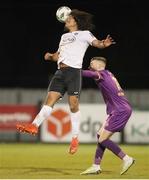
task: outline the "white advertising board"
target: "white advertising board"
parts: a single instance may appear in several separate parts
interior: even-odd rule
[[[148,143],[149,145],[149,111],[133,111],[132,115],[127,124],[125,128],[125,132],[124,130],[125,136],[125,142],[130,143]]]
[[[53,111],[48,119],[42,124],[41,131],[41,140],[44,142],[70,142],[72,137],[71,132],[71,123],[69,114],[70,112],[68,105],[64,104],[58,104],[54,107]],[[81,117],[80,126],[79,141],[85,143],[90,143],[95,142],[97,141],[96,134],[98,130],[106,119],[107,118],[105,105],[99,104],[82,104],[80,105]],[[120,140],[120,133],[116,133],[112,138],[115,142],[119,142]]]

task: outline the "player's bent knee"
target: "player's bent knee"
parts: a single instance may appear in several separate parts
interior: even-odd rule
[[[74,113],[78,111],[79,109],[79,104],[78,100],[74,99],[75,100],[71,100],[69,104],[70,110],[70,111]]]
[[[77,102],[76,104],[75,100],[74,102],[71,102],[70,105],[70,111],[74,113],[78,111],[79,110],[79,106]]]
[[[104,138],[101,138],[99,137],[98,141],[100,144],[104,141],[108,139]]]

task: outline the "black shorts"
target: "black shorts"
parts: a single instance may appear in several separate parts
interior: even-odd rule
[[[48,90],[49,91],[59,92],[62,96],[67,92],[69,96],[70,95],[74,95],[79,96],[81,91],[82,82],[82,78],[81,69],[74,68],[70,67],[67,67],[57,70],[52,79],[49,85]]]

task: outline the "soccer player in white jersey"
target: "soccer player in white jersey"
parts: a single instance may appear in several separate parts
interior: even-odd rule
[[[80,112],[79,107],[79,97],[81,89],[81,71],[83,59],[85,53],[89,45],[98,48],[102,49],[107,47],[115,43],[112,38],[108,35],[104,40],[99,40],[90,32],[94,26],[92,22],[92,15],[86,12],[75,9],[72,10],[65,23],[65,28],[68,32],[62,35],[59,45],[58,51],[52,54],[48,52],[44,55],[45,60],[48,60],[57,62],[58,68],[50,83],[47,96],[45,102],[42,107],[40,111],[35,118],[31,124],[17,124],[17,129],[21,132],[25,132],[31,134],[38,134],[38,129],[42,122],[47,119],[50,115],[54,105],[67,91],[68,97],[68,101],[70,109],[70,113],[72,129],[72,140],[70,144],[69,151],[70,154],[74,154],[77,151],[79,143],[78,137],[79,133]]]

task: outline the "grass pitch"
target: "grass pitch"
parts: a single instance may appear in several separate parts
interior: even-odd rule
[[[79,151],[74,155],[68,155],[67,150],[69,145],[67,144],[22,144],[0,144],[0,178],[3,179],[35,179],[33,178],[40,179],[111,179],[109,178],[116,179],[149,179],[149,146],[134,146],[136,145],[130,146],[121,146],[123,150],[136,159],[136,163],[130,169],[127,173],[121,176],[119,174],[121,167],[121,160],[119,159],[109,151],[106,151],[101,165],[103,172],[97,175],[80,175],[80,173],[90,166],[92,163],[96,146],[97,145],[88,145],[80,144]]]

